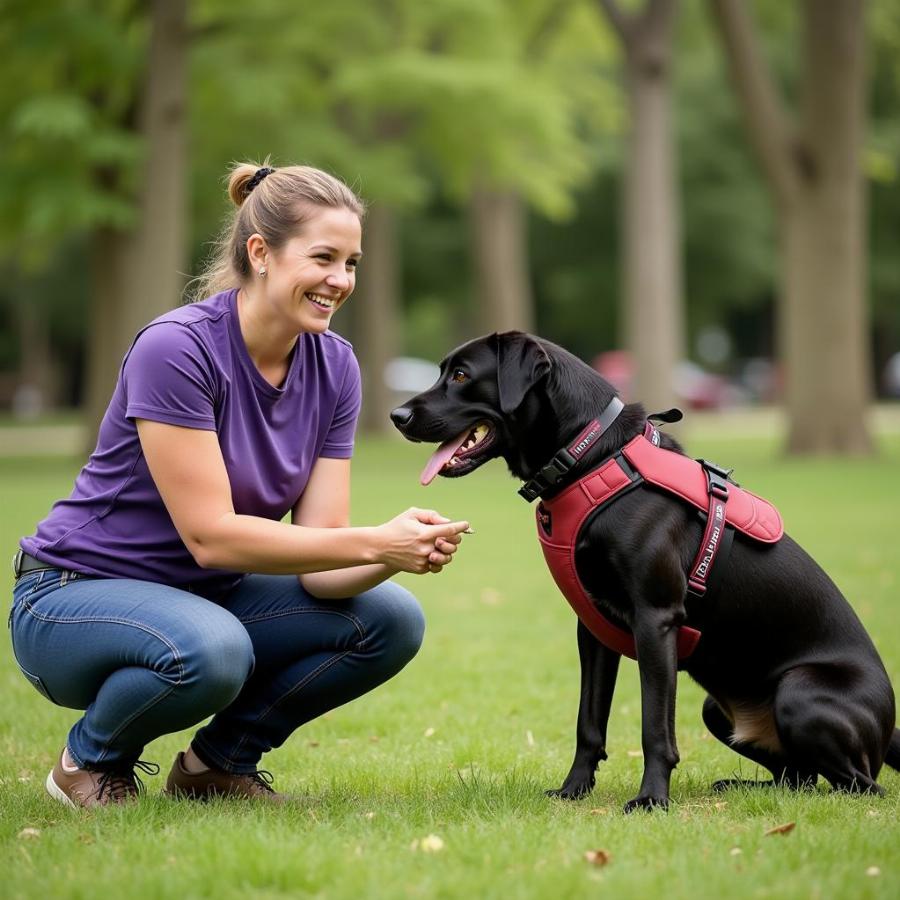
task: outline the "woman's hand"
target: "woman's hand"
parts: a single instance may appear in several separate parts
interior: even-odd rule
[[[411,508],[376,529],[382,544],[381,562],[398,570],[416,574],[437,573],[450,562],[461,540],[461,535],[469,529],[469,523],[464,521],[452,522],[435,511]]]

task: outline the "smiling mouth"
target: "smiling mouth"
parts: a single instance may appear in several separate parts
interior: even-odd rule
[[[445,477],[457,477],[468,473],[485,461],[484,453],[493,444],[494,432],[490,425],[484,421],[471,426],[461,434],[441,444],[429,460],[420,477],[421,484],[427,485],[439,474]]]
[[[303,296],[317,308],[323,311],[333,311],[338,303],[337,299],[310,292],[306,292]]]

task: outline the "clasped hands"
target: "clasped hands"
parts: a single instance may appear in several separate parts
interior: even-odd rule
[[[471,533],[468,521],[452,521],[433,510],[410,508],[381,526],[386,546],[382,558],[384,563],[399,570],[416,574],[438,573],[451,562],[465,532]]]

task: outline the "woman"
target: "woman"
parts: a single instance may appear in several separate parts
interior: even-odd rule
[[[124,360],[93,454],[78,476],[71,497],[57,503],[33,535],[20,541],[11,622],[14,651],[22,672],[48,700],[83,711],[45,784],[52,797],[72,806],[98,806],[134,798],[141,784],[134,770],[159,771],[138,757],[153,738],[194,725],[212,715],[171,767],[166,792],[200,800],[216,794],[281,801],[259,759],[305,722],[370,690],[398,672],[418,651],[424,626],[421,610],[410,593],[386,580],[398,572],[438,572],[450,562],[468,523],[451,522],[433,511],[411,509],[379,527],[349,528],[350,460],[360,401],[359,368],[348,343],[327,329],[332,316],[352,293],[360,251],[363,204],[344,184],[316,168],[239,165],[231,174],[228,193],[238,209],[203,282],[206,299],[162,315],[139,333]]]

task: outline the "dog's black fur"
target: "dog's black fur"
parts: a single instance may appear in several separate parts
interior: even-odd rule
[[[681,666],[708,692],[702,715],[708,731],[740,754],[772,773],[772,782],[721,781],[713,786],[718,790],[733,784],[782,784],[795,788],[811,784],[822,774],[836,789],[883,794],[876,780],[883,763],[900,769],[900,741],[892,687],[875,647],[847,601],[820,567],[788,535],[772,546],[737,538],[717,589],[701,599],[686,596],[686,574],[703,535],[698,512],[669,495],[644,487],[627,493],[585,527],[576,546],[576,565],[583,584],[606,616],[635,633],[642,697],[642,742],[645,765],[640,790],[624,809],[667,807],[671,772],[679,760],[675,737],[676,631],[685,622],[703,632],[698,648]],[[463,476],[493,457],[503,457],[514,477],[529,479],[606,407],[615,394],[613,387],[573,355],[551,343],[516,331],[482,337],[459,347],[442,362],[439,382],[390,414],[397,428],[410,440],[442,443],[480,422],[489,424],[489,436],[440,474]],[[565,798],[581,798],[593,789],[598,762],[606,757],[606,730],[620,657],[603,646],[579,622],[578,644],[581,667],[581,690],[575,759],[561,788],[547,793]],[[643,431],[646,415],[640,404],[628,404],[615,422],[554,491],[558,492]],[[684,452],[671,437],[663,435],[663,447]]]

